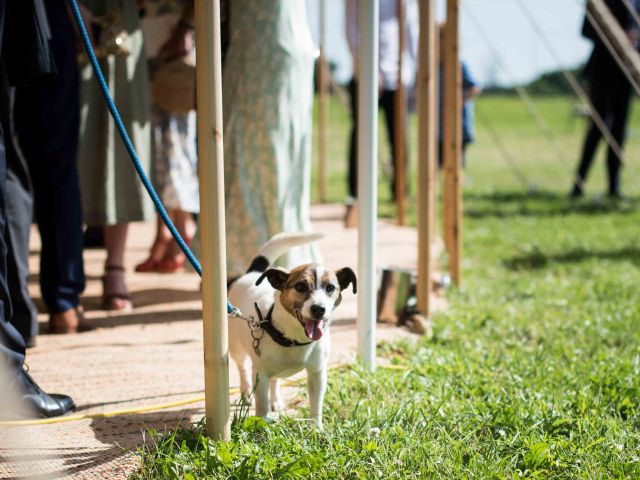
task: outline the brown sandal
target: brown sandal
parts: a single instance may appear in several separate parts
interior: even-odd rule
[[[105,310],[118,311],[131,311],[133,307],[130,294],[125,283],[125,269],[121,266],[105,265],[105,273],[103,277],[103,307]]]

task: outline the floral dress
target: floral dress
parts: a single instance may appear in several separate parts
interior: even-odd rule
[[[309,31],[304,0],[236,0],[230,4],[230,45],[226,57],[223,78],[224,149],[226,220],[227,270],[229,276],[243,274],[261,245],[278,232],[310,231],[310,196],[313,66],[317,51]],[[315,244],[292,249],[280,263],[288,267],[321,259]]]
[[[194,213],[199,213],[199,189],[197,167],[196,112],[181,113],[169,112],[154,102],[152,95],[151,112],[152,150],[151,172],[152,181],[165,207],[170,210],[179,210]],[[166,41],[179,20],[186,0],[148,0],[145,4],[145,12],[142,23],[151,78],[152,82],[154,75],[164,62],[158,56],[159,50]],[[195,58],[195,49],[189,55]]]

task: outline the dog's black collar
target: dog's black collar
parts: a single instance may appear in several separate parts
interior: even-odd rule
[[[266,316],[263,318],[262,314],[256,302],[254,304],[255,308],[262,328],[276,343],[284,347],[303,346],[310,344],[314,342],[308,342],[302,343],[285,337],[284,334],[275,327],[272,322],[272,315],[275,304],[272,304]]]

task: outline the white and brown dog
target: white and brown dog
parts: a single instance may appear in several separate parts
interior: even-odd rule
[[[283,233],[275,236],[263,246],[246,273],[231,284],[228,293],[229,301],[247,315],[253,316],[261,323],[259,328],[237,318],[230,318],[229,331],[230,355],[238,365],[241,381],[241,389],[246,398],[250,398],[252,391],[255,398],[256,415],[266,417],[270,409],[275,410],[282,408],[278,380],[306,368],[311,418],[322,426],[322,405],[327,382],[327,373],[330,348],[329,326],[333,310],[341,301],[341,292],[351,284],[354,294],[357,290],[355,273],[347,267],[331,273],[318,264],[303,264],[289,271],[281,268],[268,268],[276,259],[294,246],[305,244],[323,237],[317,233]]]

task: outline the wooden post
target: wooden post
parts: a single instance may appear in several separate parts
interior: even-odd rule
[[[229,380],[228,361],[228,331],[226,301],[226,264],[225,219],[223,171],[223,131],[220,22],[220,0],[195,0],[198,133],[198,148],[200,191],[201,262],[203,267],[202,286],[206,425],[207,433],[212,439],[228,441],[230,437]]]
[[[419,64],[417,88],[418,132],[418,181],[417,190],[418,198],[417,213],[418,235],[418,267],[417,294],[418,310],[428,318],[431,314],[431,287],[434,262],[432,255],[432,249],[435,233],[435,189],[437,146],[438,99],[437,94],[438,72],[436,40],[435,0],[425,0],[419,3]]]
[[[396,139],[394,157],[395,157],[395,184],[397,215],[397,220],[399,225],[406,225],[406,168],[407,164],[406,151],[406,90],[403,81],[402,73],[403,67],[403,56],[406,46],[406,32],[405,4],[404,0],[396,0],[396,4],[398,24],[398,33],[399,37],[398,42],[399,49],[398,56],[398,83],[395,95],[394,109],[395,125],[395,137]]]
[[[454,284],[459,287],[461,283],[462,226],[462,193],[461,189],[462,181],[461,156],[462,88],[461,71],[459,57],[459,0],[447,0],[447,17],[444,41],[444,98],[443,117],[444,188],[445,216],[444,221],[445,241],[449,254],[449,265],[450,275]]]
[[[359,35],[358,61],[359,69],[358,110],[359,126],[357,135],[358,147],[358,278],[359,282],[357,331],[358,335],[358,351],[365,368],[370,371],[375,370],[375,335],[377,310],[376,305],[376,251],[377,190],[378,86],[378,34],[379,0],[359,0]]]
[[[325,28],[326,22],[326,4],[325,0],[320,0],[319,5],[319,30],[320,55],[317,64],[318,88],[318,174],[318,183],[319,201],[322,203],[326,202],[326,137],[327,113],[328,67],[325,54],[326,42]]]

